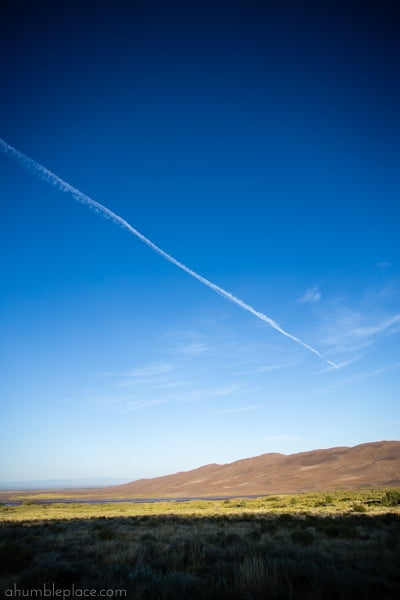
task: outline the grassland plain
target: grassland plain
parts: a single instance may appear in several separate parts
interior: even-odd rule
[[[40,589],[44,584],[61,589],[124,589],[128,599],[147,600],[298,600],[361,600],[378,599],[397,600],[400,596],[400,491],[368,490],[274,496],[251,499],[240,498],[214,501],[203,500],[180,502],[93,504],[33,504],[28,500],[20,506],[1,506],[0,511],[0,584],[3,595],[15,585],[19,590]]]

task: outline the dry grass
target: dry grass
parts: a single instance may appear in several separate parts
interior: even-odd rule
[[[336,492],[328,496],[311,494],[292,497],[282,497],[212,502],[165,503],[144,505],[46,506],[33,505],[1,509],[3,521],[0,525],[0,585],[3,592],[14,584],[25,590],[52,583],[61,588],[73,585],[83,588],[123,588],[131,600],[291,600],[397,600],[400,596],[400,513],[398,505],[390,508],[372,502],[384,496],[383,490],[374,492]],[[353,504],[366,506],[367,513],[354,512]]]
[[[398,490],[376,489],[354,491],[342,490],[325,493],[311,493],[261,497],[257,498],[242,498],[219,500],[202,500],[147,502],[140,503],[130,502],[118,502],[105,504],[61,503],[41,504],[35,496],[28,497],[18,506],[0,506],[0,521],[9,520],[15,521],[32,520],[87,518],[100,517],[181,515],[194,516],[212,516],[246,514],[275,514],[280,513],[301,514],[305,512],[316,514],[341,514],[355,511],[366,512],[370,514],[381,514],[389,511],[384,502],[387,494],[396,494]],[[400,504],[389,507],[394,511],[399,510]]]

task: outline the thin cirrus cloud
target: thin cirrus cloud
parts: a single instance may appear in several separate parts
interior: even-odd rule
[[[332,352],[356,352],[361,350],[376,343],[381,334],[388,335],[394,335],[400,331],[400,315],[396,314],[388,317],[376,324],[372,325],[363,325],[361,321],[365,320],[360,313],[343,309],[336,317],[332,316],[330,320],[330,329],[332,333],[325,337],[324,344]]]
[[[109,380],[105,387],[103,386],[102,394],[97,399],[102,405],[125,412],[130,412],[150,408],[157,405],[166,404],[204,402],[227,398],[234,398],[238,391],[243,392],[242,386],[235,382],[225,382],[221,381],[209,386],[204,386],[204,382],[199,381],[187,367],[186,362],[182,356],[182,362],[159,361],[141,365],[135,368],[107,373]]]
[[[339,370],[347,367],[353,364],[361,359],[363,357],[360,355],[356,355],[358,356],[353,357],[350,359],[335,363],[337,364],[337,369]],[[317,374],[321,374],[333,371],[336,370],[332,367],[327,367],[317,372]]]
[[[167,394],[166,395],[158,394],[156,398],[142,398],[138,400],[130,398],[122,398],[118,404],[122,412],[129,412],[151,408],[162,404],[181,403],[192,403],[194,402],[214,400],[231,396],[238,392],[240,388],[236,383],[231,385],[217,386],[200,389],[192,389],[171,395]]]
[[[400,315],[394,315],[394,316],[382,322],[377,325],[364,327],[359,327],[355,328],[350,332],[352,336],[359,337],[366,337],[375,335],[388,330],[390,334],[396,333],[399,329],[399,327],[393,327],[400,324]]]
[[[265,442],[266,441],[297,441],[302,439],[301,436],[297,435],[287,434],[273,434],[275,435],[271,435],[264,437]]]
[[[368,378],[375,377],[380,375],[400,368],[400,362],[387,365],[368,371],[356,373],[348,377],[335,382],[334,384],[323,387],[316,391],[311,395],[317,396],[330,393],[335,391],[338,387],[351,384]]]
[[[128,370],[120,371],[109,371],[102,374],[106,377],[114,377],[118,378],[122,377],[131,378],[153,377],[154,376],[163,375],[172,372],[174,369],[174,365],[169,362],[153,362],[149,364]]]
[[[219,385],[206,388],[194,389],[190,389],[171,396],[170,400],[177,402],[186,402],[205,401],[220,398],[229,397],[242,390],[238,383],[232,383],[234,384]]]
[[[164,389],[162,390],[180,388],[191,385],[196,385],[197,383],[196,381],[188,380],[174,380],[170,381],[158,382],[153,386],[156,389]]]
[[[322,297],[322,295],[317,286],[314,286],[314,287],[307,289],[303,295],[297,300],[300,303],[314,303],[320,301]]]
[[[195,342],[191,343],[183,344],[177,346],[173,349],[176,353],[180,355],[188,358],[192,358],[200,356],[206,354],[211,350],[210,346],[206,343],[200,342]]]
[[[142,400],[127,400],[123,403],[122,408],[122,413],[127,413],[150,408],[154,406],[158,406],[167,402],[166,398],[152,398],[154,399]]]
[[[295,363],[284,363],[280,364],[262,365],[240,372],[241,375],[254,375],[272,372],[275,371],[291,367],[295,365]],[[335,369],[336,367],[331,366],[329,369]]]
[[[10,157],[26,170],[59,190],[68,194],[76,201],[87,206],[112,222],[126,230],[170,263],[174,265],[216,293],[267,324],[276,331],[298,344],[334,367],[335,363],[324,356],[315,348],[281,327],[277,322],[270,317],[262,313],[233,294],[204,277],[165,251],[145,236],[119,215],[100,203],[85,194],[36,161],[18,150],[0,138],[0,150]]]
[[[219,410],[212,413],[218,415],[239,414],[252,411],[253,411],[259,408],[259,405],[248,405],[250,406],[245,406],[228,408]]]
[[[128,372],[127,372],[126,376],[134,378],[150,378],[171,373],[174,369],[174,365],[170,363],[155,363],[145,366],[136,368]]]
[[[107,373],[106,375],[112,378],[112,386],[118,388],[128,388],[135,387],[142,384],[147,385],[169,381],[169,377],[173,374],[175,367],[174,363],[164,362],[159,363],[151,363],[147,365],[124,371]]]

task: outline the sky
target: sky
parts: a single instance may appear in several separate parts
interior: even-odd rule
[[[400,438],[400,258],[399,231],[400,85],[399,10],[395,2],[254,2],[126,3],[5,0],[0,10],[0,49],[1,53],[0,138],[120,217],[178,261],[273,320],[281,328],[322,354],[322,358],[176,267],[127,230],[27,170],[0,151],[1,259],[0,332],[0,481],[114,477],[122,481],[167,474],[211,463],[223,463],[268,452],[288,453]]]

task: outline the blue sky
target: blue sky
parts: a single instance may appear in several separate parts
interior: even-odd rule
[[[168,263],[129,233],[40,180],[0,153],[1,243],[1,456],[0,481],[108,476],[131,480],[274,451],[287,453],[399,437],[400,310],[399,225],[399,81],[398,14],[393,3],[382,2],[360,12],[355,3],[302,3],[301,11],[297,3],[180,3],[127,7],[127,3],[33,3],[7,1],[3,10],[1,37],[3,94],[0,99],[0,137],[92,198],[110,208],[171,255],[268,316],[338,365],[337,369]]]

